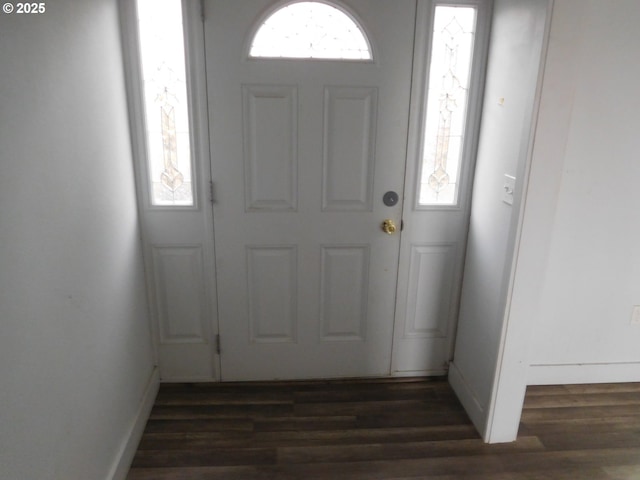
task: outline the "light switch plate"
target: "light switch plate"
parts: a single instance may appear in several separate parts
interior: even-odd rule
[[[505,174],[504,177],[502,197],[503,202],[509,205],[513,205],[514,194],[515,188],[515,177]]]
[[[640,305],[635,305],[633,308],[630,323],[636,325],[640,325]]]

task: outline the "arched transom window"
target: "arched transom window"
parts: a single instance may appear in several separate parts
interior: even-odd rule
[[[249,56],[255,58],[285,58],[334,59],[372,61],[371,47],[362,29],[351,16],[341,9],[323,2],[306,2],[305,1],[286,4],[267,17],[257,30],[250,47]]]

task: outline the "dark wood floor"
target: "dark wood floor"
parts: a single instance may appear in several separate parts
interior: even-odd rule
[[[529,480],[548,479],[559,480],[640,479],[640,384],[628,384],[534,387],[528,389],[518,441],[510,444],[485,445],[481,440],[446,382],[441,379],[407,379],[400,380],[313,382],[263,384],[222,384],[162,385],[130,472],[128,479],[180,480],[345,479]]]

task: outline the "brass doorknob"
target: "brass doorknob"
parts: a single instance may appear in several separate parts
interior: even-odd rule
[[[382,224],[382,230],[386,233],[390,235],[394,234],[395,233],[397,229],[395,224],[394,224],[393,220],[389,219],[385,219]]]

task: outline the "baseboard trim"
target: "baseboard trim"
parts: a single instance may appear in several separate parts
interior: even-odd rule
[[[485,410],[478,398],[476,393],[470,386],[453,361],[449,366],[448,380],[452,388],[456,394],[480,435],[484,438],[486,431],[486,417]]]
[[[544,365],[538,364],[530,365],[528,370],[527,381],[527,385],[552,385],[575,384],[598,383],[619,383],[640,382],[640,362],[627,362],[623,363],[604,363],[582,364],[554,364]]]
[[[149,416],[159,390],[160,378],[158,368],[154,367],[139,406],[137,413],[128,430],[124,438],[115,460],[107,478],[109,480],[125,480],[128,473]]]
[[[433,377],[442,377],[447,375],[448,371],[447,369],[434,369],[432,370],[418,370],[398,371],[394,371],[391,373],[391,377],[426,377],[424,376]]]
[[[212,377],[197,377],[181,376],[167,377],[163,372],[163,377],[160,383],[208,383],[219,382],[219,379]]]

